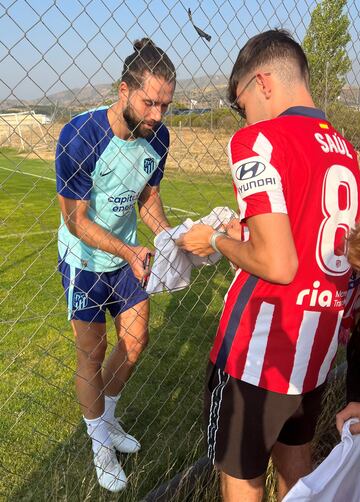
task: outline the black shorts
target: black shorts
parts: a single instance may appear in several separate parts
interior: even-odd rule
[[[271,454],[271,450],[277,441],[287,445],[301,445],[309,442],[313,439],[317,422],[321,409],[321,402],[326,383],[303,395],[289,395],[272,392],[234,378],[217,368],[209,361],[206,376],[205,401],[204,411],[208,454],[211,461],[223,472],[238,479],[252,479],[265,473]]]

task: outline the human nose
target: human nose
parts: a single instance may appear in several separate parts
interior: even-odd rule
[[[160,106],[155,105],[151,107],[151,117],[154,121],[158,122],[160,121],[162,117],[162,113],[161,108]]]

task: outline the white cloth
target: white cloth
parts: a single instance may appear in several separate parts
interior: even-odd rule
[[[352,419],[345,422],[342,432],[341,441],[331,452],[319,466],[309,475],[300,479],[288,493],[282,502],[360,502],[360,435],[352,435],[349,429],[351,423],[359,420]]]
[[[206,265],[212,265],[221,259],[221,254],[216,252],[207,257],[200,257],[184,251],[177,247],[174,241],[182,234],[188,231],[194,224],[199,223],[207,224],[218,230],[222,225],[227,224],[233,217],[238,217],[236,213],[227,207],[217,207],[212,210],[210,214],[194,222],[189,218],[185,220],[182,224],[168,230],[163,231],[155,237],[154,244],[156,249],[154,261],[146,290],[149,293],[155,293],[165,291],[174,291],[183,289],[189,285],[191,280],[191,271],[193,267],[198,267]]]

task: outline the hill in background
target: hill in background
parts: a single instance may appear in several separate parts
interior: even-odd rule
[[[112,84],[87,84],[85,87],[72,89],[50,94],[41,98],[29,100],[22,100],[14,98],[7,99],[0,102],[0,112],[13,111],[18,111],[35,108],[45,113],[52,114],[56,108],[61,109],[65,109],[71,112],[110,103],[116,100],[116,90]],[[175,106],[180,104],[186,108],[217,108],[222,106],[226,101],[227,77],[223,75],[205,75],[200,77],[196,77],[192,79],[183,79],[178,81],[174,97]],[[360,87],[345,85],[341,94],[341,101],[352,107],[360,107]]]
[[[62,108],[79,108],[87,106],[98,106],[105,102],[111,102],[116,100],[116,92],[112,84],[88,84],[81,88],[76,88],[50,94],[38,99],[22,100],[15,98],[6,99],[0,102],[0,109],[4,111],[12,109],[22,109],[32,107],[47,107],[55,105]],[[215,75],[211,76],[205,76],[188,79],[179,80],[177,84],[174,100],[185,105],[190,103],[191,99],[197,101],[199,105],[203,106],[208,105],[211,100],[225,99],[227,81],[226,77],[221,75]]]

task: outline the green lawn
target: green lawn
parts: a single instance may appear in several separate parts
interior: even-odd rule
[[[3,150],[0,154],[0,303],[1,307],[0,330],[0,496],[7,500],[108,500],[135,501],[191,463],[203,453],[201,418],[203,373],[221,309],[223,297],[233,276],[224,260],[217,266],[195,271],[191,288],[175,294],[153,295],[150,329],[151,343],[123,393],[118,410],[127,428],[142,441],[142,449],[138,455],[123,459],[131,484],[123,495],[114,497],[98,488],[91,462],[91,451],[74,394],[73,381],[75,364],[73,339],[67,317],[59,275],[56,270],[57,253],[55,232],[59,221],[59,212],[56,199],[53,162],[26,159],[9,150]],[[176,225],[194,213],[204,215],[217,205],[235,206],[230,179],[213,175],[205,176],[168,172],[162,184],[162,196],[172,224]],[[141,243],[151,242],[149,233],[140,225]],[[109,338],[114,343],[114,333],[110,329]]]

